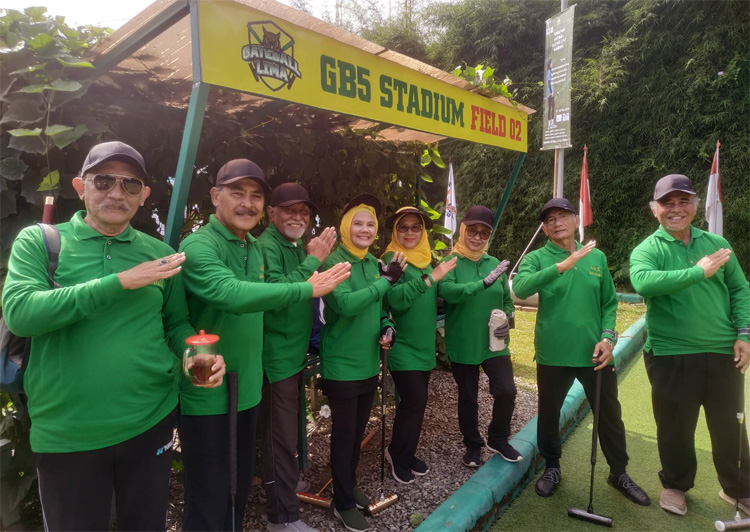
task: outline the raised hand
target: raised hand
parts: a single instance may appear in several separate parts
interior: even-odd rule
[[[484,284],[485,288],[489,288],[502,274],[506,272],[510,263],[508,260],[503,260],[486,276],[484,280]]]
[[[392,285],[396,283],[407,267],[407,256],[402,252],[396,252],[389,263],[387,264],[380,262],[381,268],[381,277],[385,278]]]
[[[314,272],[312,276],[307,280],[313,287],[312,297],[321,297],[333,291],[335,287],[348,278],[350,275],[351,264],[347,262],[340,262],[324,272]]]
[[[331,252],[337,238],[335,229],[332,227],[326,227],[320,234],[320,235],[310,240],[307,245],[307,254],[316,257],[320,262],[324,262]]]
[[[730,259],[732,252],[730,249],[722,248],[710,255],[705,256],[698,261],[696,265],[703,269],[705,277],[708,278],[712,276],[723,265]]]
[[[161,279],[166,279],[180,272],[182,263],[186,260],[185,253],[176,253],[159,259],[145,262],[117,274],[119,280],[124,289],[129,290],[134,290],[151,284]]]
[[[432,273],[432,277],[435,282],[439,282],[445,275],[456,267],[458,257],[454,257],[448,261],[442,262],[434,269]]]
[[[596,246],[596,240],[591,240],[579,249],[571,253],[571,255],[556,265],[557,269],[559,273],[569,270],[583,257],[592,251]]]

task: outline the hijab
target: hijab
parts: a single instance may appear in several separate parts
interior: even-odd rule
[[[397,228],[398,224],[403,217],[409,214],[415,214],[411,212],[407,212],[397,218],[393,225],[391,241],[385,250],[384,255],[389,252],[401,252],[405,254],[407,261],[421,270],[427,267],[431,261],[431,250],[424,222],[422,220],[422,230],[420,239],[417,245],[411,249],[407,249],[400,244],[397,237],[398,235]]]
[[[376,212],[374,208],[365,204],[360,204],[351,208],[345,212],[341,220],[340,229],[341,241],[345,248],[352,254],[362,260],[367,254],[369,249],[361,249],[352,243],[350,232],[353,219],[356,214],[363,212],[370,214],[375,223],[375,233],[377,236],[378,225]]]
[[[458,242],[454,246],[451,251],[451,252],[462,256],[476,262],[481,258],[488,248],[489,243],[489,239],[487,240],[482,249],[475,251],[471,250],[466,243],[466,225],[461,222]]]

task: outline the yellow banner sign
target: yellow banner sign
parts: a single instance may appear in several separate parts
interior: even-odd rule
[[[198,2],[202,69],[203,81],[220,86],[302,104],[431,133],[526,152],[528,115],[521,110],[504,105],[351,46],[240,4],[229,2]]]

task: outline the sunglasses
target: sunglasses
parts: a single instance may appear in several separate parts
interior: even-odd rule
[[[127,194],[135,196],[141,193],[145,185],[140,179],[134,177],[110,174],[97,174],[92,177],[86,179],[90,180],[98,191],[105,192],[112,190],[119,181],[123,189]]]
[[[395,227],[399,233],[405,233],[409,232],[416,233],[421,233],[423,226],[420,224],[416,224],[408,226],[399,224]]]
[[[554,216],[550,216],[546,218],[543,223],[546,225],[554,225],[558,221],[565,222],[573,216],[573,213],[561,213]]]
[[[473,238],[478,236],[482,240],[488,240],[492,232],[488,230],[477,230],[471,227],[466,227],[466,233],[468,236]]]

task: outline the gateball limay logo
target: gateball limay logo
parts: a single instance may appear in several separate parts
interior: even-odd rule
[[[248,44],[242,47],[242,59],[247,62],[256,81],[261,81],[271,90],[275,92],[285,87],[291,89],[295,79],[302,77],[297,60],[294,57],[294,38],[272,21],[247,22],[248,34]]]

